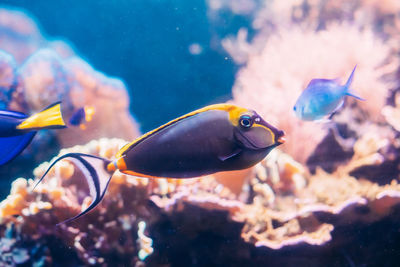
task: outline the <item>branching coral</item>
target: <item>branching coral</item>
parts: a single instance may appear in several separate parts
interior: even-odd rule
[[[257,4],[263,7],[257,11],[253,10],[250,15],[253,21],[251,29],[241,28],[236,37],[228,37],[221,41],[223,46],[237,63],[246,65],[239,70],[233,90],[234,102],[258,110],[266,118],[285,130],[292,142],[283,149],[303,164],[315,149],[317,144],[326,136],[328,127],[300,122],[294,118],[291,108],[297,98],[312,78],[340,78],[344,83],[353,67],[357,65],[354,82],[351,88],[368,100],[362,103],[355,103],[350,98],[346,106],[354,105],[364,113],[364,120],[368,119],[383,122],[381,111],[394,90],[399,86],[394,76],[400,64],[395,55],[400,48],[397,41],[400,27],[399,5],[392,1],[311,1],[295,0],[293,1],[261,1]],[[258,31],[250,42],[247,32],[252,30]]]
[[[372,32],[366,29],[360,32],[356,27],[344,24],[342,25],[333,25],[324,30],[316,32],[304,31],[297,27],[286,30],[282,30],[277,34],[271,36],[260,54],[250,56],[247,65],[239,71],[233,91],[235,103],[255,109],[270,122],[285,130],[291,141],[282,148],[300,162],[304,162],[326,134],[326,129],[320,124],[302,122],[295,118],[292,108],[297,98],[310,80],[314,78],[342,78],[343,84],[348,77],[352,68],[357,65],[356,71],[352,88],[368,100],[356,105],[376,120],[380,118],[380,112],[389,94],[390,85],[380,80],[381,76],[393,70],[394,65],[383,65],[391,50],[383,42],[375,38]]]
[[[237,174],[239,178],[235,183],[235,193],[243,204],[230,200],[220,201],[225,208],[233,221],[243,223],[241,238],[257,247],[266,247],[277,250],[306,243],[317,246],[332,240],[333,233],[339,229],[386,219],[392,214],[400,200],[398,183],[399,147],[395,134],[384,123],[381,113],[382,108],[389,122],[397,110],[386,106],[390,91],[398,86],[392,77],[398,67],[398,60],[393,57],[393,43],[382,38],[371,25],[335,21],[335,13],[324,13],[313,6],[309,14],[301,13],[305,10],[301,0],[289,4],[287,22],[288,28],[277,24],[268,37],[247,43],[247,30],[240,30],[236,43],[232,38],[222,43],[239,63],[248,63],[239,71],[233,92],[234,96],[233,102],[256,110],[270,122],[285,130],[289,140],[282,148],[294,158],[275,150],[263,161],[253,169]],[[304,123],[295,118],[291,109],[297,97],[312,78],[342,78],[343,84],[356,64],[357,68],[352,88],[365,98],[367,102],[355,102],[349,99],[343,111],[333,117],[334,125],[328,127],[310,123]],[[324,154],[332,153],[336,147],[341,149],[345,157],[339,157],[335,167],[330,169],[330,173],[319,169],[312,175],[302,163],[317,150],[317,144],[323,142]],[[151,197],[157,205],[166,208],[170,215],[182,210],[187,213],[196,198],[176,195],[169,200],[161,201],[159,197]],[[222,180],[217,174],[217,180],[222,183],[229,181],[229,174],[224,174]],[[203,194],[201,203],[217,198]],[[327,16],[319,21],[310,18],[320,14]],[[208,204],[204,207],[220,210],[221,206]],[[333,142],[327,142],[328,133]],[[330,247],[339,244],[332,241]],[[350,15],[355,10],[349,10]]]
[[[73,247],[80,260],[88,264],[100,264],[107,261],[107,257],[117,257],[117,262],[133,263],[145,258],[152,252],[150,240],[145,236],[143,223],[151,224],[161,215],[149,201],[150,193],[154,202],[161,208],[168,210],[168,202],[175,206],[180,202],[189,202],[209,210],[219,209],[237,211],[242,204],[236,201],[223,200],[219,195],[233,199],[233,194],[210,178],[198,183],[194,179],[185,181],[177,180],[158,179],[154,181],[125,175],[118,173],[114,174],[106,196],[99,208],[72,224],[56,226],[55,223],[60,222],[68,216],[78,213],[82,206],[88,205],[91,200],[87,196],[87,185],[83,183],[82,174],[73,164],[67,161],[62,161],[51,170],[45,181],[32,191],[33,181],[20,178],[13,183],[11,194],[0,204],[1,224],[4,236],[6,228],[14,227],[20,236],[28,237],[25,241],[30,241],[45,245],[50,237],[55,238],[65,246]],[[118,139],[102,139],[98,141],[93,141],[85,146],[76,146],[70,149],[61,150],[61,154],[72,152],[88,153],[110,158],[126,142]],[[49,164],[45,162],[35,170],[36,178],[41,176]],[[12,251],[20,249],[17,245]],[[167,201],[169,195],[171,199]]]
[[[319,245],[329,241],[333,230],[344,222],[375,221],[388,215],[394,205],[400,202],[400,187],[395,180],[391,184],[382,186],[366,180],[358,180],[346,173],[353,170],[338,169],[333,175],[320,170],[314,175],[310,176],[304,167],[282,152],[276,151],[256,166],[255,170],[247,170],[240,174],[248,178],[241,181],[243,189],[239,196],[222,183],[230,184],[228,179],[217,180],[212,177],[198,179],[178,180],[156,179],[152,181],[118,173],[114,175],[105,197],[100,206],[75,222],[54,226],[59,222],[76,214],[91,202],[80,170],[71,162],[65,160],[55,165],[44,181],[35,191],[31,190],[33,181],[20,178],[13,183],[11,194],[0,205],[0,224],[1,236],[5,236],[7,229],[15,229],[15,235],[26,243],[34,243],[43,248],[39,258],[46,255],[48,259],[58,260],[56,253],[49,245],[50,239],[54,239],[62,247],[72,247],[76,255],[70,259],[88,264],[101,264],[110,260],[126,264],[133,264],[143,260],[152,262],[161,253],[159,245],[169,233],[154,232],[164,220],[177,223],[184,236],[178,235],[186,242],[202,233],[213,233],[220,227],[225,228],[226,234],[259,247],[277,249],[304,243]],[[79,152],[111,158],[126,141],[117,139],[103,139],[84,145],[62,150],[61,154],[72,152]],[[354,161],[367,162],[370,155],[382,150],[387,143],[375,142],[373,137],[366,136],[358,142]],[[13,244],[7,251],[11,255],[25,248],[11,237]],[[45,162],[35,170],[35,178],[40,177],[50,164]],[[26,262],[33,260],[32,251],[27,250]],[[356,211],[363,206],[370,211],[361,213]],[[203,216],[209,216],[205,224]]]
[[[275,160],[267,159],[258,165],[256,175],[251,185],[255,194],[252,198],[252,204],[239,216],[246,222],[241,236],[246,240],[253,243],[257,246],[265,246],[275,249],[279,249],[285,246],[305,242],[310,244],[319,245],[331,240],[331,232],[338,226],[360,221],[369,222],[376,221],[388,215],[400,200],[399,195],[400,187],[396,179],[389,184],[382,186],[367,180],[358,180],[348,174],[355,172],[354,169],[380,165],[384,166],[384,162],[393,160],[383,152],[389,144],[389,140],[368,132],[355,143],[355,154],[348,164],[339,167],[332,175],[320,170],[311,176],[298,167],[298,163],[288,160]],[[288,181],[284,173],[291,173],[291,183],[285,182],[295,188],[299,186],[294,177],[302,177],[300,190],[292,190],[290,194],[282,194],[280,182]],[[267,174],[271,173],[271,169],[275,165],[279,169],[286,170],[281,175]],[[269,187],[265,195],[265,191],[259,190],[260,184]],[[280,183],[273,183],[273,176],[277,176]],[[374,175],[386,175],[383,167],[379,173]],[[269,200],[273,194],[273,201],[268,201]],[[363,205],[366,208],[360,209]]]
[[[116,174],[111,185],[103,206],[82,220],[70,225],[55,226],[55,223],[60,222],[68,216],[78,212],[81,208],[80,201],[86,206],[91,200],[87,196],[87,186],[82,184],[81,175],[71,163],[65,161],[57,165],[43,184],[39,185],[36,191],[31,191],[32,180],[18,179],[13,184],[11,195],[1,203],[2,225],[13,225],[20,234],[28,235],[37,243],[47,243],[46,238],[53,237],[61,239],[64,244],[74,248],[80,259],[88,264],[101,264],[109,256],[118,251],[119,261],[135,260],[128,255],[138,254],[140,248],[136,245],[138,222],[144,219],[149,220],[151,213],[145,199],[147,192],[146,186],[149,181],[120,174]],[[70,150],[106,156],[112,155],[124,142],[120,140],[101,140],[92,142],[85,147],[75,147]],[[36,169],[35,174],[40,176],[49,164],[45,164]],[[15,214],[21,215],[18,219],[13,218]]]
[[[382,110],[382,113],[386,120],[388,124],[390,124],[396,131],[400,132],[400,94],[398,91],[395,95],[395,106],[388,106],[390,105],[385,106]]]
[[[32,191],[33,180],[21,178],[14,181],[10,195],[0,203],[0,264],[25,264],[58,262],[62,261],[74,265],[106,265],[110,262],[123,265],[225,265],[241,263],[263,264],[280,262],[279,266],[292,266],[299,255],[326,255],[326,250],[335,251],[351,246],[357,241],[354,231],[381,221],[388,221],[397,214],[400,201],[399,169],[400,163],[400,144],[397,140],[399,127],[397,122],[399,101],[396,96],[395,106],[386,106],[386,99],[394,85],[386,74],[393,74],[399,63],[393,58],[392,45],[378,38],[371,26],[352,23],[337,23],[334,2],[306,1],[310,8],[307,14],[303,1],[285,2],[279,1],[281,10],[287,10],[286,23],[292,27],[272,27],[271,35],[248,44],[246,31],[240,31],[238,46],[233,42],[226,42],[232,53],[239,50],[237,59],[248,63],[239,72],[233,93],[235,103],[254,109],[268,121],[285,130],[288,137],[284,152],[275,150],[265,159],[253,168],[233,173],[229,172],[201,178],[184,180],[162,179],[151,180],[115,173],[102,203],[94,210],[73,223],[54,225],[78,213],[91,202],[81,171],[71,162],[64,160],[58,163],[36,190]],[[0,77],[0,101],[12,99],[14,106],[27,110],[36,109],[61,97],[66,98],[67,113],[96,99],[101,115],[93,123],[103,135],[133,138],[120,132],[135,134],[131,119],[126,112],[128,101],[124,85],[118,80],[108,78],[97,72],[80,59],[62,56],[47,48],[33,54],[22,66],[18,66],[8,54],[0,54],[0,67],[3,71]],[[312,78],[342,78],[343,83],[356,63],[357,67],[353,88],[368,101],[364,102],[347,101],[344,109],[333,117],[334,126],[325,127],[318,124],[304,123],[295,118],[291,109],[297,96]],[[78,152],[112,158],[125,141],[117,139],[102,139],[63,150],[59,153]],[[342,152],[332,168],[316,164],[311,167],[304,164],[310,155],[321,158],[336,151]],[[348,11],[337,15],[341,17],[349,15],[358,23],[362,18],[359,7],[351,1]],[[36,179],[44,173],[50,163],[43,163],[34,173]],[[95,138],[96,129],[88,127],[88,135],[81,142]],[[325,261],[309,264],[308,259],[302,259],[305,266],[326,266]],[[64,146],[78,141],[62,135]],[[67,258],[60,258],[57,248],[70,253]],[[390,13],[387,8],[376,8],[381,13]],[[217,7],[228,2],[211,1]],[[80,130],[64,133],[75,136]],[[369,6],[382,5],[368,0]],[[392,126],[384,125],[384,117]],[[119,120],[112,119],[115,114],[119,114]],[[286,257],[289,250],[292,257]],[[33,28],[29,32],[39,32]]]

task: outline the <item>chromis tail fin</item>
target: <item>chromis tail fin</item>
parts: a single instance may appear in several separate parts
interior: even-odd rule
[[[359,96],[355,93],[350,90],[350,87],[353,80],[354,73],[356,69],[357,65],[355,65],[345,85],[344,85],[346,92],[345,94],[352,97],[356,98],[356,99],[364,101],[364,100],[366,100]]]
[[[355,70],[356,70],[357,65],[355,65],[345,85],[345,87],[349,89],[353,80]]]
[[[346,94],[347,95],[355,98],[362,101],[365,101],[365,99],[357,95],[353,92],[351,91],[347,91]]]
[[[53,162],[51,164],[47,170],[43,175],[36,183],[33,188],[33,191],[39,183],[43,180],[53,166],[58,162],[63,159],[67,158],[75,164],[82,172],[85,178],[89,188],[89,193],[92,199],[91,204],[79,214],[62,222],[57,224],[58,225],[69,222],[78,218],[84,215],[90,211],[94,208],[100,203],[104,196],[109,183],[114,172],[107,171],[107,165],[112,162],[107,159],[87,154],[77,153],[68,153],[58,158]]]
[[[29,130],[50,129],[65,128],[66,126],[63,120],[61,112],[60,102],[57,102],[44,109],[44,110],[29,117],[17,126],[17,129],[22,130]]]

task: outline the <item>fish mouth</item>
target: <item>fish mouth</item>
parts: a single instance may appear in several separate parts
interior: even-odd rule
[[[278,129],[267,122],[264,119],[260,118],[260,122],[258,124],[263,126],[270,130],[272,132],[274,136],[274,142],[276,142],[272,145],[270,146],[278,146],[285,143],[286,141],[286,139],[284,131]]]
[[[282,130],[278,131],[278,134],[275,135],[276,139],[275,137],[275,141],[277,144],[278,145],[284,144],[286,141],[286,136],[285,138],[284,134],[285,136],[284,131],[280,131]]]

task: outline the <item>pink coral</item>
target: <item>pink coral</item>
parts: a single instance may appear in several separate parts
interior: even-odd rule
[[[326,134],[324,127],[318,124],[303,122],[295,118],[292,108],[297,98],[310,80],[314,78],[342,78],[343,82],[347,79],[353,67],[357,64],[357,68],[352,88],[368,101],[356,103],[359,107],[368,113],[372,119],[379,120],[381,116],[380,111],[383,107],[388,96],[391,85],[382,81],[380,77],[389,72],[393,72],[397,65],[388,65],[384,63],[392,51],[368,29],[361,31],[349,25],[343,24],[341,25],[332,25],[325,30],[315,32],[302,30],[299,26],[291,29],[283,29],[269,38],[260,54],[250,55],[247,65],[239,71],[233,90],[234,103],[252,108],[273,124],[285,130],[289,140],[283,149],[301,162],[305,162],[307,158]]]
[[[33,19],[25,13],[16,9],[4,8],[0,8],[0,49],[1,49],[13,55],[16,60],[20,65],[23,61],[36,51],[44,47],[56,50],[63,57],[67,57],[74,54],[68,44],[57,40],[49,41],[45,39],[34,19]]]
[[[311,252],[324,257],[322,250],[331,250],[353,245],[355,238],[340,229],[350,229],[393,217],[394,207],[400,203],[399,166],[400,143],[396,139],[398,126],[394,118],[398,117],[399,99],[394,107],[385,106],[386,98],[393,84],[381,77],[399,67],[389,45],[377,37],[368,26],[360,30],[359,25],[328,23],[326,29],[316,31],[312,30],[320,11],[318,1],[308,1],[312,7],[309,23],[298,24],[288,21],[289,29],[278,27],[266,42],[245,44],[246,34],[242,31],[239,39],[243,46],[232,45],[232,54],[239,47],[241,59],[248,64],[239,71],[234,90],[234,102],[256,109],[268,121],[285,129],[289,140],[284,147],[289,154],[276,150],[254,168],[234,173],[226,173],[191,180],[143,179],[115,172],[104,200],[97,208],[73,223],[56,228],[54,224],[74,215],[91,202],[80,170],[69,160],[59,162],[36,191],[31,191],[32,180],[20,178],[14,182],[11,193],[0,205],[0,231],[2,238],[14,229],[14,236],[0,239],[0,265],[4,262],[3,255],[22,255],[19,260],[25,263],[32,254],[17,241],[39,244],[49,250],[47,259],[57,260],[56,255],[47,239],[56,240],[60,246],[74,251],[80,263],[103,265],[112,260],[116,264],[133,266],[142,264],[145,258],[149,266],[174,264],[172,254],[190,258],[189,263],[209,261],[217,264],[231,259],[274,264],[273,258],[283,260],[281,249],[288,247],[298,255],[307,250],[302,244],[314,245]],[[128,105],[127,94],[121,81],[105,77],[78,58],[64,58],[43,50],[29,58],[25,66],[5,69],[18,69],[20,82],[18,89],[22,102],[13,94],[16,103],[28,102],[30,107],[36,108],[60,94],[69,98],[69,104],[74,107],[89,104],[95,98],[106,114],[93,123],[106,135],[116,135],[134,128],[129,114],[109,126],[113,114],[125,111]],[[358,64],[353,87],[360,95],[373,101],[351,103],[340,113],[334,117],[335,123],[347,126],[346,138],[335,132],[332,137],[339,139],[333,145],[341,149],[351,147],[349,159],[339,159],[338,167],[330,173],[317,168],[315,174],[311,174],[303,163],[327,132],[322,126],[298,121],[290,110],[295,100],[310,79],[319,77],[347,79],[354,64]],[[102,139],[63,150],[59,153],[78,152],[102,156],[110,159],[126,141],[114,139]],[[290,20],[304,16],[299,8],[303,1],[290,2]],[[44,163],[35,170],[36,180],[47,168],[49,163]],[[212,237],[212,246],[204,246],[203,236]],[[385,125],[380,113],[382,106],[385,118],[394,128]],[[336,12],[322,14],[334,22]],[[44,99],[34,94],[35,90],[48,94]],[[335,12],[337,5],[326,0],[326,6],[331,5]],[[42,66],[43,71],[37,71],[34,66]],[[128,126],[119,125],[120,121],[128,122]],[[65,146],[70,141],[63,137]],[[184,253],[175,253],[185,247]],[[32,97],[26,100],[24,93]]]
[[[390,144],[384,130],[370,127],[366,134],[355,143],[355,154],[348,165],[343,165],[332,174],[319,170],[313,175],[308,174],[304,167],[289,156],[277,150],[254,168],[236,174],[240,179],[232,188],[238,192],[232,193],[229,179],[214,178],[210,176],[199,179],[178,180],[158,179],[152,181],[122,174],[118,172],[114,174],[105,198],[97,208],[75,222],[55,228],[54,224],[76,214],[92,200],[87,195],[87,187],[80,171],[73,163],[66,160],[58,162],[35,192],[30,190],[34,181],[21,178],[14,182],[10,195],[0,203],[0,229],[7,229],[14,225],[19,236],[28,237],[38,244],[50,236],[54,237],[65,246],[71,246],[85,264],[101,264],[117,254],[118,262],[133,264],[142,260],[152,253],[157,255],[160,242],[166,238],[171,242],[169,235],[153,230],[165,223],[175,223],[180,239],[189,240],[205,232],[225,231],[225,235],[253,244],[251,248],[266,247],[276,250],[289,246],[304,244],[321,245],[330,241],[335,227],[362,221],[370,223],[387,217],[395,205],[400,202],[400,186],[396,180],[382,186],[367,180],[357,180],[349,174],[356,168],[374,165],[373,155],[380,155],[383,161],[391,161],[383,153]],[[110,159],[126,141],[115,139],[93,140],[86,145],[62,150],[61,154],[72,152],[88,153]],[[35,170],[36,180],[47,168],[50,163],[44,163]],[[357,212],[360,207],[368,208],[368,212]],[[153,249],[151,237],[159,244]],[[19,250],[18,245],[6,253]],[[150,229],[150,234],[145,232],[146,226]],[[229,178],[229,172],[221,176]],[[122,235],[124,242],[120,243]]]
[[[42,49],[33,54],[22,66],[15,66],[10,55],[4,53],[4,60],[0,66],[3,74],[0,81],[7,85],[1,89],[0,93],[5,94],[0,99],[7,108],[27,113],[38,112],[48,105],[61,100],[62,104],[64,117],[66,121],[76,110],[85,106],[93,106],[95,110],[92,121],[86,125],[85,135],[79,127],[70,127],[56,133],[62,146],[68,146],[75,144],[84,143],[99,137],[118,137],[130,140],[139,135],[138,127],[129,112],[129,99],[127,89],[121,80],[108,77],[97,71],[81,59],[74,57],[63,59],[53,50],[47,49]]]
[[[8,102],[11,100],[13,91],[13,86],[16,82],[16,64],[13,57],[10,55],[2,51],[0,51],[0,108],[4,108],[6,107]]]
[[[57,101],[62,101],[63,111],[66,121],[77,110],[85,106],[93,106],[95,110],[92,121],[86,125],[86,131],[82,135],[82,129],[72,127],[56,133],[59,141],[63,147],[85,143],[95,138],[104,137],[118,137],[130,140],[139,135],[138,127],[129,112],[129,99],[126,86],[121,80],[109,77],[94,69],[75,54],[68,44],[59,40],[48,41],[43,36],[34,20],[20,11],[7,9],[0,9],[0,48],[11,54],[2,52],[0,67],[1,73],[0,103],[5,108],[23,112],[27,114],[40,111],[45,107]]]
[[[38,242],[49,235],[59,238],[65,244],[74,248],[81,260],[87,264],[102,264],[106,258],[117,254],[119,259],[133,264],[152,252],[151,243],[144,233],[143,222],[152,223],[159,219],[160,214],[149,201],[150,197],[161,208],[168,210],[168,206],[174,206],[174,210],[178,203],[189,202],[209,210],[216,209],[238,211],[243,204],[241,202],[232,200],[233,196],[227,189],[215,182],[210,178],[200,181],[191,179],[187,180],[176,180],[159,179],[152,181],[123,174],[118,172],[114,174],[105,198],[99,207],[80,220],[68,225],[64,224],[58,227],[55,224],[80,211],[81,205],[86,206],[92,200],[87,196],[87,187],[78,168],[74,164],[67,161],[62,161],[51,170],[45,180],[32,192],[33,181],[21,178],[14,181],[10,195],[0,203],[0,227],[0,233],[6,226],[15,225],[20,234],[29,236]],[[77,146],[62,150],[61,154],[71,152],[81,152],[104,157],[110,157],[127,142],[119,139],[102,139],[97,141],[93,141],[84,146]],[[35,170],[36,179],[42,175],[50,164],[44,163]],[[139,234],[131,234],[132,229]],[[19,215],[19,219],[15,219],[15,215]],[[120,238],[124,238],[124,242],[120,242]]]

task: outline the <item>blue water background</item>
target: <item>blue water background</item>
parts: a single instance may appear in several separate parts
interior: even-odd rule
[[[210,22],[207,16],[207,9],[205,0],[172,0],[168,1],[156,0],[87,0],[81,1],[59,0],[4,0],[0,3],[28,10],[36,19],[47,37],[56,38],[65,38],[74,45],[76,52],[94,67],[108,75],[119,77],[128,85],[131,101],[131,110],[139,122],[143,131],[149,130],[167,121],[192,110],[208,104],[227,101],[230,97],[235,74],[238,68],[220,45],[220,37],[232,33],[236,33],[239,28],[248,24],[245,17],[234,16],[229,11],[217,21]],[[190,55],[188,47],[195,42],[204,49],[200,55]]]

